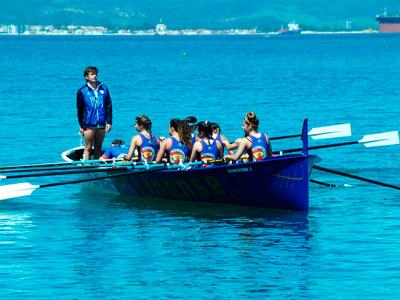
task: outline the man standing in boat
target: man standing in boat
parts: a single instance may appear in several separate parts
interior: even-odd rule
[[[84,77],[87,83],[77,91],[77,114],[80,127],[80,133],[84,136],[85,142],[84,159],[90,159],[90,154],[93,145],[94,148],[94,158],[97,159],[101,156],[101,149],[105,134],[111,130],[112,118],[112,102],[108,88],[97,80],[98,70],[95,66],[85,68],[84,73]]]

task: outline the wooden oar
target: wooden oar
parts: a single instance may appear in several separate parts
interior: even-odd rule
[[[308,132],[308,136],[315,140],[320,139],[334,138],[351,136],[351,127],[350,123],[345,123],[347,124],[342,124],[320,127],[313,128]],[[270,140],[275,140],[291,138],[299,137],[303,136],[300,134],[297,134],[293,135],[288,135],[275,137],[271,137]]]
[[[390,131],[392,132],[387,132],[375,134],[368,135],[364,136],[361,140],[357,141],[353,141],[331,144],[308,147],[308,150],[313,150],[327,148],[335,147],[344,146],[348,145],[361,144],[366,147],[376,147],[381,146],[394,145],[399,144],[399,135],[398,131]],[[298,152],[303,150],[303,148],[296,148],[292,149],[288,149],[273,152],[274,154]]]
[[[34,185],[28,182],[13,184],[2,186],[0,186],[0,200],[4,200],[14,198],[31,195],[36,189],[58,186],[71,184],[75,184],[92,181],[101,180],[118,177],[121,177],[139,173],[145,173],[158,171],[168,169],[168,166],[158,166],[160,167],[155,167],[148,169],[138,171],[134,172],[126,172],[122,173],[96,177],[92,178],[88,178],[75,180],[65,181],[53,183],[38,185]]]
[[[318,170],[334,174],[342,176],[347,177],[358,180],[370,183],[377,185],[383,186],[395,189],[400,190],[400,186],[398,186],[391,184],[385,183],[380,181],[374,180],[356,175],[351,174],[340,171],[327,168],[315,165],[314,164],[313,168]]]

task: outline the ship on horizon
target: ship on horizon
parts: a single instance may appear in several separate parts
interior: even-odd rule
[[[400,16],[398,15],[388,15],[386,8],[381,15],[377,15],[376,18],[377,23],[378,21],[378,29],[380,33],[400,33]]]
[[[280,34],[301,34],[302,29],[300,28],[299,24],[298,24],[294,21],[293,21],[287,25],[287,28],[283,28],[283,25],[281,28],[277,33]]]

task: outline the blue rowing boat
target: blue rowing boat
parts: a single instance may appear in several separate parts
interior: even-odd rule
[[[134,197],[151,197],[175,200],[207,202],[272,208],[303,211],[307,210],[309,205],[309,178],[312,167],[318,158],[317,156],[308,154],[307,120],[304,121],[302,133],[303,147],[302,153],[271,157],[264,161],[230,164],[223,164],[195,165],[183,168],[179,167],[166,168],[149,172],[145,172],[132,169],[117,171],[126,175],[122,176],[112,176],[117,173],[112,170],[106,170],[102,173],[92,174],[88,176],[111,176],[103,180],[95,180],[93,184]],[[79,147],[62,152],[63,159],[67,161],[79,160],[82,156],[83,147]]]

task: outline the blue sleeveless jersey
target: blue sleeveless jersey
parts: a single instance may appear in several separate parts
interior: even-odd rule
[[[203,140],[200,141],[200,142],[202,146],[202,150],[200,153],[200,157],[202,161],[212,160],[219,159],[220,157],[219,152],[217,147],[217,143],[214,139],[214,142],[210,145]],[[210,140],[207,141],[210,142]]]
[[[266,159],[268,156],[268,143],[266,138],[264,134],[260,134],[262,135],[258,138],[252,135],[250,135],[247,137],[252,143],[250,151],[248,151],[249,157],[249,161],[258,161]]]
[[[108,159],[114,158],[121,159],[125,157],[128,153],[129,149],[126,145],[113,145],[103,154],[103,158]]]
[[[193,133],[192,135],[192,145],[194,145],[197,140],[197,138]]]
[[[157,152],[158,152],[159,148],[158,142],[156,137],[154,135],[150,138],[149,138],[142,134],[138,134],[140,135],[142,141],[142,145],[138,148],[139,157],[139,161],[144,161],[151,162],[155,160]]]
[[[169,162],[175,164],[181,162],[185,162],[190,153],[190,150],[188,146],[183,144],[175,138],[171,136],[172,144],[170,148],[166,150],[166,155]]]
[[[225,151],[225,147],[222,141],[221,135],[219,133],[215,138],[215,140],[220,142],[222,147],[223,153]]]

